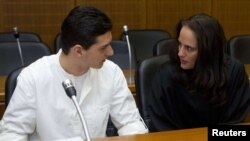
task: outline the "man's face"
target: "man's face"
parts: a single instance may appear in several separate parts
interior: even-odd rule
[[[103,64],[108,57],[113,55],[113,50],[110,44],[112,40],[112,35],[110,31],[104,34],[97,37],[97,42],[91,46],[88,50],[84,50],[86,51],[85,57],[86,63],[90,66],[88,67],[96,68],[100,68],[104,65]]]

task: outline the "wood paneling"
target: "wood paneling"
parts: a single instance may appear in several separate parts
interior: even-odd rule
[[[205,13],[210,14],[211,6],[211,1],[209,0],[194,0],[190,1],[186,0],[148,0],[147,3],[147,28],[159,28],[168,31],[173,36],[175,36],[175,30],[176,26],[180,19],[187,18],[195,14],[201,13]]]
[[[19,29],[19,31],[25,31],[34,32],[40,35],[43,41],[47,44],[52,48],[54,48],[54,39],[57,33],[60,31],[61,23],[69,11],[69,10],[73,8],[75,4],[75,0],[33,0],[35,1],[27,0],[0,0],[1,6],[0,4],[1,14],[1,22],[0,31],[5,32],[12,31],[13,26],[17,26]]]
[[[123,31],[123,25],[127,25],[129,29],[142,29],[146,28],[146,0],[97,0],[77,0],[76,4],[79,5],[89,5],[97,7],[107,13],[112,20],[114,26],[113,27],[113,32],[112,30],[113,35],[113,39],[120,39],[120,37]]]
[[[0,0],[0,32],[4,32],[11,31],[13,26],[18,26],[20,31],[28,31],[37,33],[41,36],[42,40],[54,50],[54,39],[56,35],[60,30],[61,23],[69,11],[76,5],[90,5],[98,7],[107,13],[111,18],[114,24],[113,31],[112,31],[114,39],[119,39],[123,31],[123,25],[128,25],[129,29],[137,29],[154,28],[168,30],[172,36],[175,36],[175,29],[176,25],[179,20],[190,16],[197,13],[207,13],[217,18],[221,23],[224,28],[226,36],[229,40],[230,36],[241,34],[250,34],[250,1],[246,0],[194,0],[190,1],[186,0],[104,0],[48,0],[37,0],[33,1],[27,0]]]
[[[248,0],[236,0],[238,1],[232,0],[212,0],[213,5],[212,8],[212,15],[216,17],[220,22],[222,25],[224,29],[224,31],[228,39],[232,36],[240,34],[250,34],[250,1]]]

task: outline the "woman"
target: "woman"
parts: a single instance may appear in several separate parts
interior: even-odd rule
[[[180,21],[177,27],[177,37],[179,44],[170,55],[170,61],[163,65],[156,75],[152,83],[152,94],[148,97],[149,108],[149,112],[152,120],[153,128],[152,130],[156,131],[197,127],[219,124],[233,124],[243,122],[245,117],[248,112],[250,100],[250,94],[249,81],[243,65],[238,60],[231,58],[224,53],[224,49],[226,45],[226,39],[222,28],[218,21],[212,17],[204,14],[200,14],[191,17],[188,19]]]

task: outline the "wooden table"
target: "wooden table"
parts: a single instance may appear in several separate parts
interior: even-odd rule
[[[125,76],[128,83],[128,86],[134,96],[136,93],[135,85],[134,78],[135,70],[130,70],[132,71],[128,70],[123,70],[123,72]]]
[[[245,69],[249,77],[250,80],[250,64],[245,64],[244,67],[245,65]]]
[[[1,76],[0,74],[0,102],[4,102],[4,98],[5,84],[6,76]]]
[[[0,75],[0,102],[4,102],[4,96],[5,84],[6,76],[4,76]]]
[[[145,134],[137,135],[118,136],[113,137],[99,138],[92,139],[92,141],[208,141],[208,130],[212,130],[207,128],[209,127],[201,127],[199,128],[194,128],[178,130],[173,130],[158,132]],[[242,123],[238,125],[245,125],[249,126],[244,129],[249,128],[250,124],[250,123]],[[237,139],[237,137],[234,137],[234,140],[238,140]],[[225,138],[224,138],[220,140],[225,140]],[[238,139],[242,139],[240,138],[238,138]],[[228,138],[227,136],[226,138]]]
[[[0,119],[1,119],[3,114],[5,110],[5,96],[4,92],[5,88],[5,84],[6,76],[1,76],[0,74]]]
[[[94,141],[207,141],[208,139],[208,130],[207,126],[202,128],[185,129],[181,130],[175,130],[160,132],[146,134],[138,135],[120,136],[104,138],[100,138],[92,139]]]

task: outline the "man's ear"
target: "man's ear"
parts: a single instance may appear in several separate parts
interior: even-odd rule
[[[72,50],[76,56],[80,56],[78,57],[85,55],[86,53],[86,51],[81,45],[77,44],[73,47],[72,46]]]

